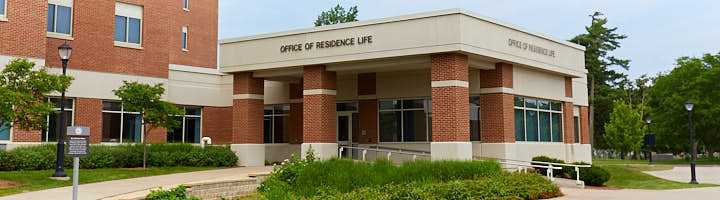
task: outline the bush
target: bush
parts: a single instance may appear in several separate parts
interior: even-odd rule
[[[563,164],[566,162],[563,160],[552,158],[545,156],[537,156],[532,158],[532,161],[548,162],[553,163],[559,163]],[[565,168],[561,169],[557,169],[553,170],[553,175],[556,177],[564,177]],[[542,168],[536,167],[538,168],[534,168],[537,172],[543,175],[546,175],[547,170],[546,168]],[[548,164],[532,163],[535,165],[548,166]],[[560,166],[553,166],[556,167],[562,167]]]
[[[585,185],[596,186],[603,186],[605,182],[609,180],[611,175],[606,169],[593,165],[588,168],[579,168],[580,172],[580,180],[584,181]],[[569,177],[576,180],[576,174],[574,168],[569,171]],[[586,163],[577,163],[580,164],[588,164]]]
[[[237,162],[237,158],[228,146],[208,146],[203,148],[189,144],[154,144],[149,146],[149,151],[148,160],[149,166],[158,167],[190,166],[201,167],[233,167]],[[81,168],[89,169],[102,168],[130,168],[142,166],[143,145],[128,144],[112,146],[106,145],[91,145],[89,155],[81,158]],[[8,151],[0,151],[0,171],[29,170],[37,170],[54,169],[56,160],[56,145],[52,144],[44,144],[44,145],[21,147]],[[66,156],[65,163],[65,167],[70,167],[72,159]]]
[[[186,192],[186,187],[182,185],[175,188],[168,190],[163,190],[162,188],[158,190],[153,190],[147,195],[145,199],[148,200],[200,200],[199,198],[195,197],[188,196]]]

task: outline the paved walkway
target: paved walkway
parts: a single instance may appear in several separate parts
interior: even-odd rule
[[[645,173],[658,177],[665,179],[670,180],[681,182],[689,182],[690,178],[690,166],[682,166],[680,167],[675,167],[671,170],[657,171],[650,171]],[[701,183],[720,184],[720,166],[696,166],[696,177],[697,181]]]
[[[221,180],[236,177],[247,177],[248,174],[254,173],[269,172],[273,167],[244,167],[225,169],[173,174],[147,177],[118,180],[86,184],[79,185],[79,199],[86,200],[93,200],[106,198],[118,195],[160,187],[170,187],[178,184],[211,180]],[[0,197],[0,200],[47,200],[51,199],[56,200],[72,199],[72,186],[25,193],[4,197]]]
[[[562,200],[642,200],[648,199],[649,200],[693,200],[716,199],[720,196],[720,187],[712,187],[710,188],[697,188],[689,189],[667,190],[637,190],[633,189],[611,190],[584,189],[570,188],[560,188],[565,195],[565,196],[555,199]]]

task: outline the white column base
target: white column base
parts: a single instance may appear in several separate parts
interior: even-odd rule
[[[472,156],[473,152],[472,143],[470,142],[431,142],[430,148],[431,150],[431,160],[472,160]]]
[[[336,158],[338,155],[338,151],[339,151],[337,143],[302,143],[301,146],[301,155],[303,159],[305,158],[309,149],[312,149],[316,157],[320,160],[327,160],[332,158]]]
[[[265,166],[265,144],[231,144],[231,150],[235,153],[238,158],[238,166],[252,167],[255,166]]]

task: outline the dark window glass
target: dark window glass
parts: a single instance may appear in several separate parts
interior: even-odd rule
[[[54,108],[60,109],[58,108],[62,107],[60,105],[60,98],[49,98],[49,99],[52,105],[53,103]],[[65,104],[65,109],[73,109],[73,105],[74,99],[66,99]]]
[[[380,110],[401,109],[399,100],[391,100],[389,101],[380,101],[379,106]]]
[[[126,42],[127,42],[127,17],[119,16],[115,16],[115,41]]]
[[[551,104],[552,110],[557,111],[562,111],[562,103],[560,102],[553,101]]]
[[[273,130],[274,134],[273,141],[275,143],[284,143],[286,142],[285,138],[285,134],[287,131],[288,126],[287,123],[287,116],[276,116],[274,117],[273,126]]]
[[[185,107],[185,114],[188,115],[201,116],[202,110],[202,108],[200,107],[189,106]]]
[[[580,127],[579,118],[578,116],[574,116],[574,134],[574,142],[576,143],[580,143],[580,136],[579,131]]]
[[[539,119],[540,119],[539,123],[540,135],[540,141],[548,142],[551,141],[551,127],[550,118],[551,116],[549,112],[540,112],[539,115]]]
[[[167,132],[167,142],[170,143],[180,143],[184,142],[182,140],[183,126],[182,128],[183,117],[174,117],[175,120],[178,121],[179,125],[178,127],[174,128]]]
[[[186,32],[182,32],[182,49],[187,49],[187,34]]]
[[[420,99],[418,100],[403,100],[403,108],[406,109],[413,109],[424,108],[424,100]]]
[[[276,114],[285,114],[289,113],[290,106],[288,105],[275,105],[273,108],[273,113]]]
[[[142,141],[141,135],[142,131],[142,124],[141,118],[139,114],[127,114],[127,113],[123,115],[123,119],[122,142],[125,143],[133,143],[137,142],[138,143]]]
[[[48,8],[47,23],[47,32],[54,32],[55,16],[55,10],[56,12],[55,5],[53,4],[48,4]],[[5,0],[0,0],[0,1],[4,1]]]
[[[55,30],[54,32],[66,34],[70,34],[71,32],[71,9],[70,7],[60,6],[56,6],[57,17],[56,21]]]
[[[469,114],[470,114],[469,118],[470,126],[470,140],[473,141],[480,141],[480,109],[479,104],[475,105],[471,104]]]
[[[140,40],[141,34],[141,21],[140,19],[132,18],[127,18],[129,19],[128,28],[128,40],[127,42],[131,43],[140,44],[141,38]]]
[[[188,9],[189,9],[189,0],[183,0],[183,8]]]
[[[527,141],[538,141],[538,113],[537,111],[533,111],[527,110],[526,112],[525,110],[526,132]]]
[[[184,125],[185,131],[185,143],[199,143],[200,141],[200,134],[201,122],[200,118],[192,117],[186,117],[185,122],[185,127]]]
[[[515,124],[515,140],[518,141],[526,141],[525,134],[525,120],[524,111],[520,109],[516,109],[514,110]]]
[[[102,121],[103,125],[102,138],[102,142],[120,142],[121,120],[121,114],[119,113],[102,113],[103,117]]]
[[[416,110],[412,111],[404,111],[403,114],[404,115],[403,122],[403,136],[404,142],[410,142],[427,141],[426,126],[426,115],[424,110]]]
[[[0,140],[9,140],[10,138],[10,123],[0,120]],[[0,2],[1,5],[3,3],[1,2]],[[0,0],[1,1],[3,0]]]
[[[469,99],[470,105],[473,106],[480,106],[480,97],[478,96],[471,96]]]
[[[121,111],[122,109],[122,104],[121,102],[103,101],[103,110],[106,111]]]
[[[552,141],[555,142],[561,142],[563,141],[562,118],[560,113],[552,113]]]
[[[519,107],[523,107],[524,105],[524,99],[521,97],[514,97],[514,106]]]
[[[539,109],[550,110],[550,102],[546,100],[538,100]]]
[[[272,127],[273,129],[272,122],[272,117],[270,116],[266,116],[264,117],[263,126],[263,139],[264,143],[272,143]]]
[[[391,111],[389,112],[380,112],[379,116],[380,138],[380,142],[400,142],[401,120],[401,111]]]
[[[533,99],[526,98],[525,101],[525,106],[528,108],[537,108],[537,100]]]
[[[264,115],[272,115],[273,113],[273,106],[265,106],[264,109]]]
[[[339,116],[338,119],[337,123],[338,132],[337,130],[338,137],[338,141],[348,141],[349,137],[349,130],[350,126],[348,118],[348,116]]]
[[[358,110],[358,106],[356,102],[345,102],[343,103],[337,103],[336,106],[336,110],[339,111],[356,111]]]
[[[58,128],[67,128],[67,126],[72,126],[72,111],[65,111],[66,116],[65,121],[65,127],[58,127],[58,123],[57,123],[60,117],[60,112],[58,111],[53,111],[55,112],[51,112],[48,116],[48,126],[47,130],[44,130],[42,136],[41,141],[46,142],[50,142],[57,141],[57,137],[59,132]]]

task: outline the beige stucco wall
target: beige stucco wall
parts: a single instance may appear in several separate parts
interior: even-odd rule
[[[191,105],[214,106],[219,107],[232,106],[232,76],[228,75],[223,75],[202,73],[172,70],[171,70],[169,72],[169,79],[167,85],[167,93],[166,98],[173,103],[185,105]]]
[[[576,105],[585,106],[589,106],[589,99],[588,94],[589,94],[587,85],[588,81],[586,75],[584,75],[580,78],[575,78],[572,80],[573,90],[573,94],[574,104]]]
[[[376,76],[377,82],[377,95],[379,99],[405,98],[412,97],[428,97],[431,95],[430,78],[429,70],[414,70],[412,71],[378,73]]]
[[[562,101],[566,101],[569,99],[565,97],[565,80],[563,76],[557,74],[553,74],[523,67],[513,67],[513,92],[517,95],[541,98]]]
[[[268,105],[271,104],[283,104],[290,103],[289,96],[289,82],[274,81],[270,81],[266,80],[264,86],[264,104]]]
[[[473,152],[474,156],[508,159],[515,160],[530,161],[533,157],[540,156],[546,156],[564,160],[568,162],[575,162],[580,161],[590,163],[592,162],[591,145],[587,144],[569,144],[561,143],[539,142],[519,142],[517,143],[473,143]]]

